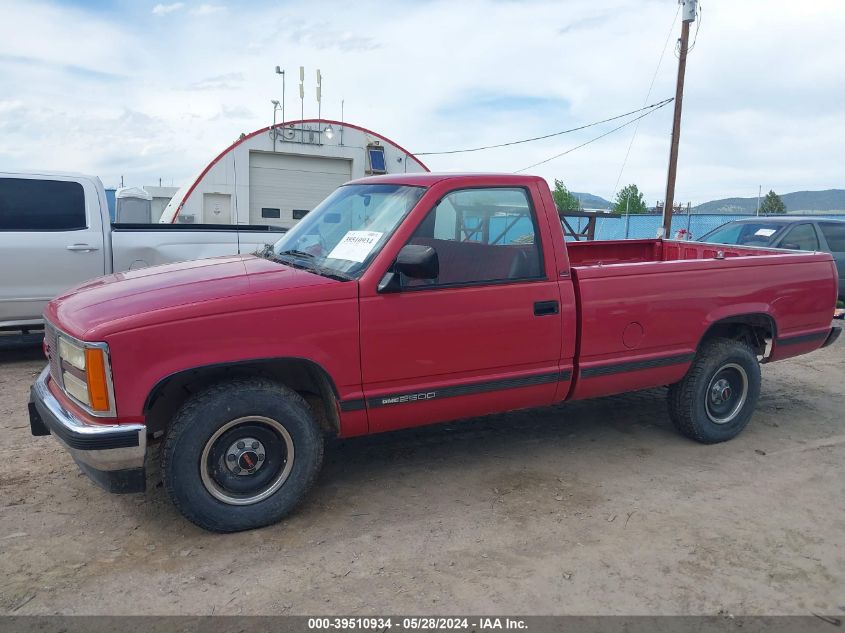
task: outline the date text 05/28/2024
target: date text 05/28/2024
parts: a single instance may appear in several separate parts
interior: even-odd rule
[[[331,618],[309,618],[307,625],[308,630],[371,630],[382,631],[394,628],[401,630],[522,630],[528,629],[525,620],[519,618],[497,617],[476,617],[471,619],[466,617],[404,617],[400,618],[388,617],[333,617]]]

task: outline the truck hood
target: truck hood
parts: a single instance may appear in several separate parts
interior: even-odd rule
[[[258,307],[254,299],[271,294],[274,306],[312,300],[300,294],[303,289],[345,283],[251,255],[236,255],[169,264],[115,274],[91,280],[67,291],[50,302],[45,311],[45,318],[65,332],[84,340],[102,340],[107,334],[175,319],[189,318]],[[249,295],[251,301],[231,300]]]

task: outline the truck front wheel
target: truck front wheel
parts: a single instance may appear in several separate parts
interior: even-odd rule
[[[274,382],[258,379],[238,379],[211,387],[188,400],[176,414],[167,434],[162,451],[162,470],[165,488],[170,499],[183,515],[198,526],[214,532],[232,532],[256,528],[277,522],[293,510],[304,497],[319,472],[323,454],[322,436],[306,402],[296,393]]]
[[[699,351],[684,379],[670,387],[668,396],[669,412],[674,425],[682,434],[701,443],[710,444],[726,441],[738,435],[748,423],[756,407],[760,392],[761,374],[758,360],[752,349],[744,342],[731,339],[718,338],[706,342]]]

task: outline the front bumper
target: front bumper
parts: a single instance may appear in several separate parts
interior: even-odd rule
[[[53,434],[64,445],[83,472],[109,492],[120,493],[143,492],[146,486],[145,460],[146,450],[146,426],[142,424],[130,424],[112,425],[89,423],[64,407],[48,389],[50,374],[47,366],[32,386],[29,407],[31,431],[35,436]]]

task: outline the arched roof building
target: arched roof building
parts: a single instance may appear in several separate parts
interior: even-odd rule
[[[321,119],[310,119],[269,126],[243,136],[212,160],[189,186],[180,189],[164,210],[160,222],[171,222],[292,226],[338,186],[350,180],[374,174],[424,172],[429,169],[411,153],[382,135],[362,127],[348,123]]]

